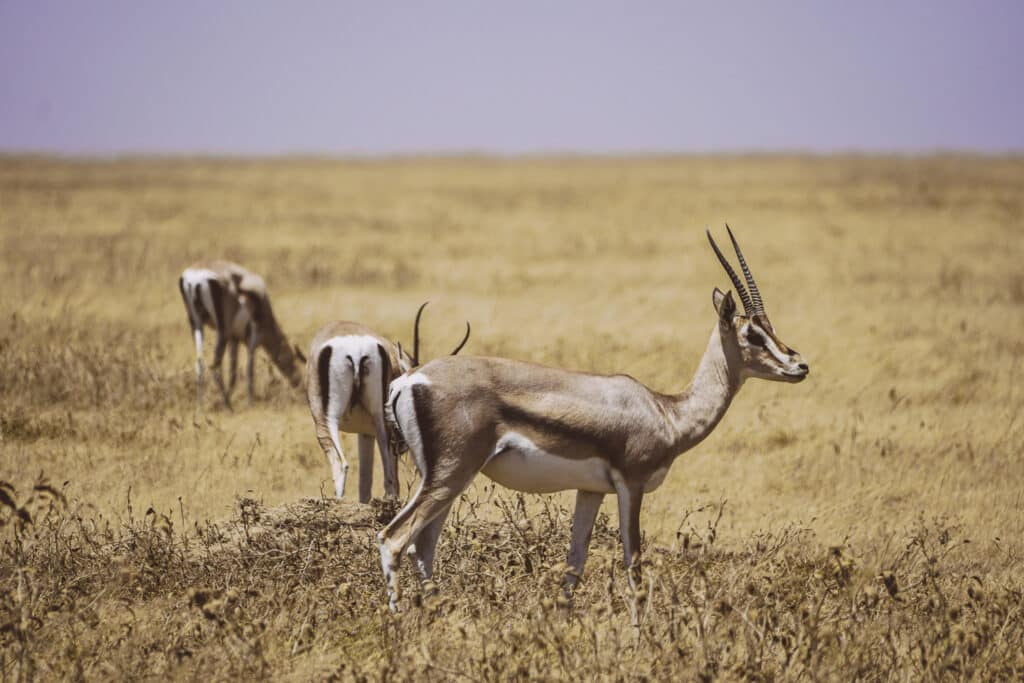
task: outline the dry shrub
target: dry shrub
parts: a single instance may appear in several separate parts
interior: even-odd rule
[[[598,521],[586,578],[571,602],[558,591],[571,513],[543,498],[536,506],[519,496],[494,498],[505,519],[497,523],[481,519],[478,504],[463,500],[456,508],[439,547],[437,585],[420,587],[406,565],[402,614],[387,613],[374,533],[394,510],[312,498],[276,509],[242,498],[232,519],[179,530],[171,516],[149,509],[139,518],[130,506],[119,524],[65,505],[61,494],[41,482],[23,504],[9,485],[2,485],[4,537],[0,562],[0,670],[5,678],[138,678],[314,677],[365,680],[421,680],[534,678],[556,680],[770,678],[1016,678],[1024,673],[1019,644],[1024,636],[1020,580],[991,580],[972,561],[968,543],[947,520],[923,520],[902,539],[862,554],[847,546],[821,547],[805,528],[757,533],[730,550],[717,544],[722,505],[686,514],[673,547],[653,547],[647,553],[641,589],[632,594],[622,571],[617,535],[603,514]]]

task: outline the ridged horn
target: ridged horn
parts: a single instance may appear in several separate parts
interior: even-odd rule
[[[745,312],[751,316],[753,309],[753,305],[749,295],[741,280],[726,259],[712,237],[709,229],[705,230],[710,243],[721,264],[729,276],[744,306]]]
[[[732,242],[747,283],[753,308],[751,314],[766,316],[763,303],[756,282],[749,269],[739,246],[727,223],[726,225],[727,231]]]

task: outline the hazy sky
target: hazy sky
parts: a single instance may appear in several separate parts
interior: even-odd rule
[[[1024,0],[989,1],[781,2],[442,2],[76,1],[0,0],[0,150],[114,154],[135,152],[373,154],[433,152],[667,152],[762,150],[1024,151]]]

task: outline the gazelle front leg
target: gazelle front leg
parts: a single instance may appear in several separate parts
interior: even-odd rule
[[[260,339],[256,327],[253,323],[249,329],[249,333],[246,340],[247,346],[247,365],[246,372],[248,396],[250,403],[254,402],[255,398],[254,385],[254,375],[255,357],[259,344]]]
[[[228,371],[229,375],[228,380],[227,393],[231,395],[236,384],[238,359],[239,344],[237,340],[233,339],[228,342],[228,360],[229,366]]]
[[[576,502],[572,526],[570,547],[567,562],[570,568],[564,579],[563,589],[566,595],[571,595],[582,575],[588,553],[591,536],[595,521],[605,494],[582,491],[577,492]]]
[[[377,416],[376,420],[377,440],[382,462],[384,481],[385,499],[397,500],[399,495],[399,487],[397,469],[397,455],[391,450],[389,438],[384,421],[383,416]]]
[[[641,547],[640,512],[643,495],[643,486],[630,485],[620,476],[613,476],[616,490],[619,516],[620,533],[629,583],[633,591],[637,591],[640,575]]]

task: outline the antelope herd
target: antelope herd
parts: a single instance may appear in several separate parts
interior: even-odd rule
[[[403,552],[414,558],[422,581],[431,580],[436,546],[451,505],[479,473],[509,489],[532,493],[577,491],[564,587],[570,594],[582,575],[594,522],[605,495],[615,494],[628,581],[634,589],[640,564],[640,513],[643,497],[660,486],[676,458],[701,442],[716,427],[746,379],[756,378],[793,383],[805,380],[810,369],[799,354],[781,341],[766,313],[760,292],[731,229],[726,227],[744,277],[740,279],[708,231],[707,237],[744,307],[741,314],[731,293],[713,289],[712,300],[716,318],[703,356],[690,383],[678,394],[660,394],[627,375],[600,375],[499,358],[457,356],[470,336],[469,322],[462,340],[450,355],[420,365],[419,327],[425,302],[415,314],[413,354],[357,322],[338,321],[325,325],[312,340],[305,372],[307,398],[318,441],[331,467],[336,497],[344,496],[348,464],[341,447],[340,430],[358,435],[360,503],[370,501],[374,439],[381,455],[386,498],[398,498],[397,457],[407,449],[420,476],[417,491],[377,536],[389,607],[397,611],[399,597],[398,567]],[[194,264],[178,280],[196,347],[197,400],[202,400],[204,325],[217,331],[212,372],[226,408],[236,379],[238,344],[244,340],[248,351],[247,378],[249,397],[253,399],[253,363],[257,348],[264,348],[279,371],[296,387],[302,380],[303,353],[291,346],[275,319],[263,279],[233,262],[213,261]],[[230,373],[226,388],[220,368],[225,350],[229,351]]]

